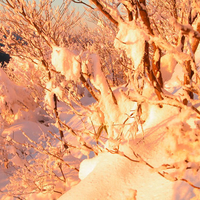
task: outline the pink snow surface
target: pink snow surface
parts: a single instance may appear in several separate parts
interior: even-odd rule
[[[91,159],[87,159],[82,162],[80,166],[79,176],[81,182],[63,195],[57,200],[99,200],[103,199],[122,200],[132,199],[143,200],[172,200],[185,199],[186,195],[188,200],[193,196],[193,188],[186,183],[182,183],[181,181],[173,182],[169,175],[166,179],[159,175],[155,169],[153,170],[144,163],[146,162],[155,168],[159,167],[165,163],[174,163],[170,156],[166,151],[168,145],[173,142],[170,137],[168,137],[168,127],[172,126],[180,123],[179,110],[176,108],[169,106],[164,106],[162,109],[157,106],[150,106],[149,111],[149,116],[150,116],[144,125],[145,129],[143,133],[140,129],[138,134],[134,140],[126,141],[121,141],[119,148],[119,152],[115,153],[110,150],[106,150],[95,157]],[[140,155],[140,162],[135,162],[129,159],[137,160],[135,153]],[[196,178],[195,184],[198,184],[198,178]],[[180,190],[183,186],[184,190]],[[105,145],[109,148],[110,145]]]
[[[143,126],[143,129],[139,129],[137,133],[128,141],[120,141],[119,150],[116,154],[111,147],[119,144],[113,138],[107,141],[104,151],[97,156],[92,158],[83,160],[80,166],[79,177],[72,181],[79,183],[74,186],[57,200],[102,200],[106,199],[119,200],[190,200],[193,196],[193,188],[186,183],[179,181],[176,182],[170,181],[171,177],[165,178],[158,174],[156,169],[151,169],[150,165],[157,168],[166,163],[169,164],[174,162],[166,151],[169,145],[173,145],[173,141],[168,136],[168,127],[180,124],[181,122],[179,110],[175,107],[167,106],[160,108],[156,105],[151,106],[147,105],[146,108],[147,118]],[[79,77],[80,70],[76,55],[64,48],[54,47],[52,63],[56,69],[66,76],[68,80]],[[17,140],[24,142],[26,139],[19,129],[23,129],[34,142],[38,137],[38,133],[42,134],[46,128],[33,122],[25,121],[11,126],[3,131],[1,135],[13,137]],[[125,43],[129,43],[131,48],[126,49],[135,61],[135,67],[139,66],[143,54],[144,40],[140,43],[141,30],[133,26],[130,32],[126,32],[128,29],[124,30],[126,35],[118,35],[120,40]],[[61,119],[65,119],[74,128],[80,127],[80,118],[74,115],[68,115],[69,120],[65,118],[65,113],[63,112],[60,116]],[[175,70],[178,74],[179,68],[175,68],[174,59],[170,57],[171,66],[166,66],[165,70],[171,73]],[[169,83],[174,83],[177,77],[168,75],[165,78],[171,88],[177,86]],[[193,179],[190,174],[186,174],[196,186],[199,184],[199,173]],[[100,90],[104,92],[106,87],[102,79],[95,80],[97,74],[94,78],[94,83],[102,82]],[[35,196],[28,199],[50,199],[50,193],[45,196]],[[134,42],[130,43],[131,34],[135,34]],[[82,156],[74,151],[74,157],[80,158]],[[19,165],[18,158],[14,158],[12,161]],[[69,135],[65,137],[72,142],[72,137]],[[0,171],[1,176],[6,179],[4,172]],[[1,181],[0,186],[3,188],[5,182]],[[64,54],[68,55],[69,59],[65,58]],[[124,23],[119,26],[124,27]],[[140,50],[137,55],[138,47]],[[66,70],[63,66],[67,66]],[[65,109],[59,107],[59,109]],[[80,141],[74,141],[78,143]],[[80,183],[79,178],[81,179]]]

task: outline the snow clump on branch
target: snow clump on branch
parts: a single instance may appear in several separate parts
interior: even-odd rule
[[[54,67],[55,67],[58,72],[62,72],[60,73],[65,76],[66,80],[73,80],[75,81],[79,79],[80,75],[80,64],[78,61],[78,55],[71,51],[66,48],[62,47],[53,46],[53,51],[51,57],[52,55],[52,60],[51,60]]]
[[[144,55],[145,45],[145,40],[147,40],[146,36],[142,30],[143,29],[139,29],[135,23],[136,22],[130,21],[132,22],[128,22],[124,23],[124,22],[119,23],[119,31],[117,35],[114,43],[115,47],[120,49],[120,48],[125,50],[127,54],[132,60],[134,64],[134,67],[136,70],[142,61]]]

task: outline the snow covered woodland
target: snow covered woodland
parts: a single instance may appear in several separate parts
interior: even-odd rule
[[[200,51],[199,47],[200,33],[200,0],[91,0],[58,0],[0,0],[0,51],[11,57],[8,64],[2,64],[0,71],[0,200],[41,200],[46,199],[75,200],[200,200]],[[75,7],[81,6],[85,9],[85,13],[79,14]]]

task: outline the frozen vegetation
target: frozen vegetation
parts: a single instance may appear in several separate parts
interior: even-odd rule
[[[81,17],[74,11],[70,11],[69,7],[70,1],[63,1],[58,8],[53,7],[52,2],[47,0],[41,2],[17,0],[0,0],[0,22],[0,40],[4,45],[0,48],[11,56],[10,62],[4,68],[0,68],[0,199],[5,200],[23,199],[34,200],[52,199],[67,200],[194,200],[200,199],[200,117],[199,82],[200,52],[199,46],[200,32],[199,3],[189,1],[144,1],[113,1],[91,0],[90,4],[80,1],[74,3],[84,3],[89,16],[93,21],[94,27],[90,28],[80,23]],[[14,34],[20,35],[21,40],[17,40]]]

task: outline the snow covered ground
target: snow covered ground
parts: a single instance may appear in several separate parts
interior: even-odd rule
[[[181,168],[187,166],[187,162],[183,163],[178,160],[186,155],[190,150],[195,151],[195,145],[188,149],[184,145],[184,138],[187,136],[191,140],[195,138],[194,130],[198,133],[200,121],[191,109],[180,111],[176,106],[164,105],[162,108],[155,104],[144,103],[145,122],[136,129],[130,125],[129,138],[123,137],[119,138],[119,130],[123,131],[126,129],[111,127],[126,120],[127,111],[134,110],[135,103],[123,96],[126,91],[123,87],[113,90],[113,94],[109,93],[110,89],[100,70],[99,58],[92,53],[90,60],[93,64],[87,63],[90,68],[86,69],[91,73],[91,81],[96,88],[103,94],[104,98],[99,98],[100,101],[96,103],[93,97],[83,97],[82,101],[83,105],[92,110],[92,116],[98,123],[94,125],[89,120],[87,115],[84,115],[84,109],[76,105],[79,114],[69,113],[68,106],[61,102],[58,103],[58,110],[60,120],[69,126],[64,131],[65,141],[71,145],[70,152],[63,148],[63,141],[58,139],[59,131],[57,122],[43,124],[38,121],[39,118],[38,113],[29,113],[34,116],[21,120],[17,120],[11,125],[1,129],[1,136],[6,142],[5,149],[1,148],[1,156],[8,159],[1,161],[0,176],[1,176],[0,187],[0,199],[5,200],[14,199],[7,194],[7,189],[11,189],[15,192],[23,186],[25,189],[31,188],[31,192],[24,194],[27,199],[36,199],[83,200],[98,200],[102,199],[123,200],[188,200],[194,197],[195,192],[197,200],[199,193],[189,183],[182,180],[186,178],[191,181],[193,185],[200,186],[200,175],[197,171],[195,175],[190,170],[186,172]],[[76,55],[63,48],[55,48],[53,54],[59,54],[61,51],[61,60],[66,61],[63,55],[66,54],[70,57],[69,62],[60,64],[53,61],[54,64],[59,67],[59,71],[64,75],[69,72],[63,71],[65,65],[73,65],[73,71],[69,66],[71,76],[66,78],[72,79],[79,75],[81,69],[77,69]],[[177,65],[172,76],[167,74],[166,79],[165,88],[172,93],[177,95],[177,98],[181,98],[181,91],[177,77],[182,78],[183,74],[181,67]],[[82,134],[82,130],[92,130],[95,126],[103,127],[101,122],[108,122],[112,130],[108,130],[109,139],[100,135],[106,146],[96,144],[95,138],[88,132],[88,134]],[[19,96],[15,87],[8,81],[2,71],[1,75],[11,88],[17,98]],[[136,59],[136,66],[141,63],[141,56]],[[79,130],[79,135],[74,134],[70,128],[75,130]],[[196,59],[199,64],[200,58],[198,50]],[[137,48],[137,39],[132,47]],[[105,111],[104,116],[100,111],[100,107]],[[140,48],[144,48],[143,43],[139,43]],[[115,104],[115,100],[120,101],[120,105]],[[177,133],[183,134],[181,140]],[[173,72],[174,66],[169,67]],[[126,36],[126,38],[128,43],[130,38]],[[191,131],[191,135],[184,135]],[[4,155],[5,151],[10,154]],[[47,97],[51,99],[51,94]],[[173,65],[175,62],[169,62]],[[147,89],[146,94],[150,91]],[[177,144],[178,140],[181,145]],[[83,61],[88,62],[89,59]],[[15,176],[15,180],[11,178]],[[184,129],[185,132],[180,132]],[[10,101],[14,99],[7,99]]]
[[[167,136],[169,131],[168,127],[172,126],[176,127],[181,122],[176,118],[179,118],[179,113],[178,109],[173,110],[170,106],[165,106],[167,107],[160,112],[161,108],[151,108],[153,113],[147,122],[144,131],[144,137],[142,133],[136,136],[136,139],[126,142],[121,142],[119,148],[119,152],[117,152],[106,150],[104,152],[93,158],[84,160],[81,164],[79,175],[81,182],[61,197],[60,196],[59,200],[71,199],[69,200],[78,199],[92,200],[95,199],[111,199],[120,200],[133,199],[144,200],[148,199],[157,200],[183,200],[190,199],[194,196],[192,187],[188,184],[181,181],[173,182],[170,177],[165,178],[158,174],[156,168],[159,168],[163,164],[167,163],[168,164],[173,163],[173,160],[166,151],[169,146],[174,144],[172,138]],[[195,185],[200,185],[199,173],[195,176],[191,172],[190,177]],[[156,169],[153,169],[146,164],[147,163],[154,167]],[[156,124],[151,123],[156,120]],[[167,172],[173,173],[173,170]],[[136,156],[137,153],[139,157]]]
[[[148,113],[149,116],[143,127],[144,134],[141,129],[132,141],[121,141],[118,152],[108,149],[111,145],[115,145],[115,141],[107,141],[108,150],[104,149],[104,151],[97,156],[93,157],[95,155],[88,152],[89,159],[80,151],[75,150],[72,154],[71,160],[72,159],[79,164],[83,158],[84,159],[80,166],[79,176],[72,176],[66,184],[63,190],[70,190],[60,197],[59,200],[70,200],[81,199],[85,200],[104,199],[111,199],[120,200],[131,199],[144,200],[148,199],[157,200],[185,200],[190,199],[193,195],[193,188],[186,183],[180,182],[182,181],[174,182],[168,180],[157,173],[155,169],[153,169],[144,163],[147,162],[155,168],[159,167],[164,163],[173,163],[173,159],[166,153],[166,149],[170,142],[171,138],[166,137],[170,126],[173,127],[180,123],[179,109],[167,105],[164,109],[157,106],[150,106]],[[37,122],[27,121],[22,121],[5,129],[1,134],[1,136],[8,136],[14,138],[17,142],[25,143],[26,138],[22,133],[22,129],[33,141],[37,142],[40,136],[47,132],[49,128]],[[64,120],[72,127],[77,128],[81,126],[80,118],[72,114],[67,114],[67,109],[60,104],[59,109],[62,111],[60,116],[62,120]],[[49,199],[61,195],[41,194],[35,195],[37,194],[27,195],[28,199]],[[1,192],[5,189],[6,184],[9,182],[7,173],[1,166]],[[65,135],[67,141],[74,144],[78,145],[78,141],[70,134]],[[15,165],[23,165],[23,161],[18,159],[11,158]],[[193,183],[196,185],[200,184],[200,180],[197,173]],[[6,197],[6,194],[1,193],[1,199],[14,199],[10,197]],[[88,99],[87,103],[94,100],[92,98]],[[67,161],[69,162],[70,157],[66,157]],[[135,155],[138,154],[140,162],[138,162],[138,157]],[[53,127],[50,130],[54,132]],[[73,186],[71,190],[69,189]]]

